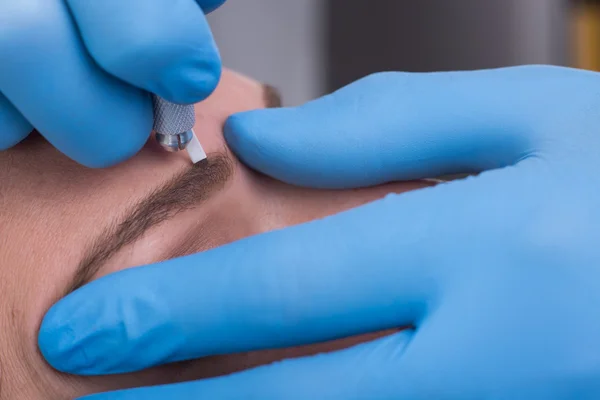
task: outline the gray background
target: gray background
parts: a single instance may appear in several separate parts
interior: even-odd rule
[[[276,86],[282,91],[286,105],[296,105],[318,96],[371,72],[389,69],[416,71],[483,68],[532,63],[566,64],[568,60],[566,49],[567,31],[567,8],[562,0],[229,0],[224,6],[209,17],[225,65]]]

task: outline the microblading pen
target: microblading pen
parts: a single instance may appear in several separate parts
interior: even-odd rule
[[[157,140],[164,149],[170,152],[175,152],[186,149],[194,165],[195,164],[207,158],[206,154],[193,130],[195,122],[195,111],[193,105],[181,105],[169,102],[153,94],[154,120],[154,129]]]

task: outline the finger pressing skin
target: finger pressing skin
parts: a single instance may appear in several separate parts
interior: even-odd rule
[[[203,11],[195,0],[155,0],[150,3],[145,0],[106,0],[102,1],[68,0],[67,2],[73,14],[84,41],[90,53],[100,66],[113,75],[130,84],[156,94],[172,102],[182,104],[191,104],[203,100],[213,92],[219,82],[221,71],[221,60]]]
[[[0,36],[0,53],[2,57],[0,64],[0,87],[3,93],[31,124],[57,148],[75,161],[90,167],[102,167],[115,164],[134,155],[147,141],[151,131],[153,119],[151,99],[145,92],[126,84],[102,71],[89,56],[81,41],[66,5],[61,1],[31,0],[26,8],[19,2],[8,2],[0,15],[0,24],[4,33]]]

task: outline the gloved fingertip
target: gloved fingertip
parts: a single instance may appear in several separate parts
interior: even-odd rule
[[[318,164],[312,165],[310,143],[306,143],[302,136],[290,133],[291,128],[297,119],[297,110],[281,108],[279,109],[267,109],[244,112],[229,117],[224,126],[224,137],[230,148],[242,162],[251,168],[274,178],[291,184],[303,186],[319,186],[320,184],[309,178],[313,174],[317,173]]]
[[[223,130],[224,137],[226,141],[231,148],[236,148],[240,146],[243,142],[243,137],[246,132],[243,128],[244,127],[243,122],[243,113],[240,113],[231,115],[227,118],[224,125]]]
[[[77,308],[68,296],[52,307],[46,314],[43,320],[38,333],[38,345],[40,352],[50,366],[60,372],[85,376],[97,375],[105,372],[97,368],[98,360],[95,356],[95,351],[99,351],[97,342],[95,347],[88,343],[89,328],[82,335],[81,328],[79,334],[72,321]],[[93,325],[96,319],[84,319],[83,324],[86,328]]]
[[[43,320],[38,333],[38,346],[41,353],[50,366],[59,371],[68,373],[72,372],[65,361],[64,354],[72,347],[73,337],[73,332],[65,322],[64,315],[56,312],[56,307],[52,307],[47,313]]]
[[[234,153],[244,161],[251,164],[256,162],[264,156],[265,148],[261,147],[261,143],[268,144],[269,140],[260,140],[261,133],[264,133],[260,127],[260,121],[256,121],[261,117],[256,118],[255,112],[244,112],[232,115],[226,121],[224,127],[224,137],[227,143]]]
[[[221,60],[217,57],[213,56],[205,59],[197,58],[191,60],[186,64],[173,65],[173,68],[165,68],[159,80],[149,82],[150,91],[157,94],[166,100],[178,104],[194,104],[204,100],[212,94],[218,86],[222,72]]]
[[[130,102],[129,107],[133,111],[130,119],[114,117],[108,122],[88,130],[86,140],[72,141],[69,137],[55,135],[51,137],[51,142],[63,153],[75,161],[89,168],[107,168],[121,163],[133,157],[142,149],[149,139],[152,131],[152,123],[151,110],[145,102],[135,107]]]
[[[79,150],[75,152],[65,152],[65,154],[75,161],[84,166],[90,168],[107,168],[121,163],[135,156],[142,148],[148,139],[149,135],[142,141],[128,140],[124,143],[121,143],[113,148],[106,151],[93,151],[86,149]]]
[[[220,56],[215,45],[193,51],[187,47],[149,45],[145,43],[138,43],[136,52],[127,52],[117,55],[112,53],[99,59],[99,63],[108,71],[114,75],[134,85],[142,88],[161,97],[170,102],[178,104],[192,104],[200,102],[212,94],[218,85],[222,74],[222,68]]]

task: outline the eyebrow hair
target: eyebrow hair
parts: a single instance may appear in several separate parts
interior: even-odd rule
[[[265,104],[267,108],[278,108],[282,107],[283,103],[281,94],[279,90],[273,86],[269,85],[270,84],[263,83],[263,96]]]
[[[68,287],[65,295],[88,283],[106,262],[125,246],[134,242],[139,239],[150,229],[167,220],[171,219],[180,213],[194,208],[209,199],[212,195],[221,190],[232,177],[234,173],[233,161],[224,153],[214,153],[209,155],[207,159],[171,179],[165,184],[152,192],[128,210],[121,222],[113,224],[106,229],[94,240],[77,268],[72,281]]]
[[[195,165],[190,169],[173,178],[132,207],[121,222],[113,224],[94,240],[82,259],[77,268],[71,283],[67,286],[66,295],[88,283],[107,261],[125,246],[134,242],[142,237],[148,230],[180,213],[198,206],[224,187],[234,173],[233,162],[226,153],[214,153],[209,155],[207,159]],[[262,82],[263,100],[267,108],[282,108],[282,97],[279,90],[271,85]]]

